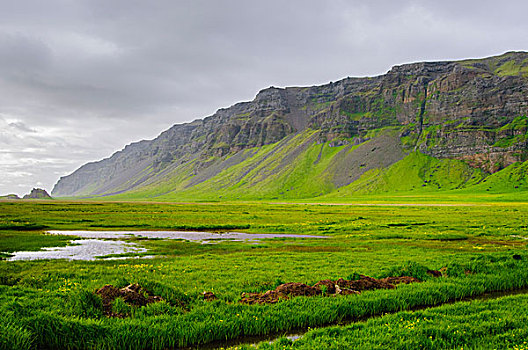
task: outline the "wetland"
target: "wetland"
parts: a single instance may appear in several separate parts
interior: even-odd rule
[[[438,349],[489,344],[489,348],[521,347],[527,335],[526,318],[528,301],[525,295],[502,296],[491,300],[465,300],[489,293],[525,289],[528,285],[527,227],[528,205],[521,203],[483,203],[417,206],[413,205],[353,205],[250,203],[212,203],[206,204],[79,202],[20,202],[0,201],[0,249],[5,260],[18,251],[40,252],[43,248],[76,247],[71,241],[91,241],[105,235],[105,242],[124,242],[144,252],[112,253],[119,260],[32,260],[0,261],[0,339],[4,347],[25,349],[66,347],[74,349],[103,348],[196,348],[229,345],[228,340],[252,337],[262,340],[302,329],[309,331],[300,338],[290,339],[280,336],[273,342],[232,345],[241,348],[372,348],[425,347]],[[344,295],[329,295],[329,284],[311,296],[286,295],[273,303],[242,303],[244,295],[263,295],[289,284],[313,286],[322,281],[355,281],[362,275],[378,279],[399,276],[414,277],[420,282]],[[144,298],[158,298],[154,303],[134,304],[122,295],[103,305],[103,299],[95,292],[109,284],[120,290],[139,285]],[[146,236],[145,231],[167,236],[169,231],[181,231],[203,239],[193,239]],[[244,241],[228,236],[228,232],[240,232],[259,241]],[[217,240],[206,235],[217,235],[230,238]],[[84,237],[70,231],[89,231]],[[147,259],[137,259],[133,256],[151,256]],[[270,239],[265,234],[281,235]],[[336,326],[317,329],[330,323]],[[65,235],[45,233],[60,231]],[[427,271],[439,271],[434,276]]]

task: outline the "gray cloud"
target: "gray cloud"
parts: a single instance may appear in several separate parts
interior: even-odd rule
[[[210,115],[218,108],[253,98],[257,91],[268,86],[311,85],[334,81],[347,76],[377,75],[386,72],[392,65],[423,60],[437,60],[487,56],[511,50],[525,50],[528,25],[524,18],[528,5],[523,1],[505,1],[500,4],[490,1],[436,1],[428,0],[380,1],[339,0],[329,1],[247,1],[163,0],[152,2],[134,0],[28,1],[0,2],[0,175],[0,193],[25,193],[38,184],[50,190],[59,176],[67,174],[84,163],[105,157],[133,141],[154,137],[170,125]]]
[[[7,124],[7,125],[16,130],[23,132],[32,133],[36,133],[36,130],[32,129],[27,126],[22,122],[18,121],[14,121],[16,122],[11,122]]]

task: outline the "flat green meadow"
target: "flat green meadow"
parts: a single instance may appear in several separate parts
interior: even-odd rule
[[[326,238],[274,238],[256,242],[217,241],[212,244],[175,240],[132,238],[125,239],[149,250],[145,259],[122,254],[116,260],[72,261],[62,260],[0,261],[0,349],[139,349],[198,348],[212,343],[219,347],[233,345],[230,340],[239,339],[241,344],[235,347],[249,348],[245,337],[283,334],[313,328],[304,337],[294,341],[282,338],[271,344],[265,342],[255,346],[262,348],[365,348],[526,348],[528,297],[522,294],[485,300],[459,301],[496,291],[522,290],[528,288],[528,205],[509,198],[499,202],[481,198],[471,201],[430,197],[421,204],[418,199],[400,198],[386,202],[375,200],[361,204],[229,202],[217,203],[167,203],[68,201],[0,201],[0,256],[5,259],[13,252],[68,245],[72,237],[46,234],[46,230],[172,230],[228,232],[308,234]],[[264,292],[287,282],[300,282],[310,285],[325,279],[351,278],[358,274],[376,277],[411,275],[424,281],[386,290],[365,291],[359,295],[296,297],[273,304],[247,305],[239,303],[243,292]],[[136,282],[163,301],[139,307],[117,301],[113,307],[123,317],[106,317],[95,290],[109,284],[120,288]],[[212,291],[219,299],[208,302],[203,299],[203,291]],[[427,269],[443,271],[443,277],[433,277],[424,273]],[[345,321],[353,323],[327,328],[316,328]]]

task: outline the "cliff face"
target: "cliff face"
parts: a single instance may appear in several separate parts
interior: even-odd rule
[[[299,135],[310,135],[303,147],[324,143],[338,147],[349,146],[347,152],[352,152],[352,148],[375,140],[383,130],[392,130],[396,140],[381,145],[402,151],[386,153],[394,155],[381,162],[370,162],[375,166],[386,166],[401,159],[404,153],[415,150],[439,158],[456,158],[489,172],[494,172],[514,162],[527,160],[528,68],[528,54],[520,52],[485,59],[454,62],[432,62],[408,64],[394,67],[385,75],[369,78],[348,78],[322,86],[281,88],[272,87],[259,92],[253,101],[240,103],[228,108],[219,110],[212,116],[186,124],[175,125],[153,140],[134,143],[104,160],[84,165],[71,175],[61,178],[52,191],[53,196],[113,194],[137,190],[169,178],[177,182],[187,181],[187,187],[212,179],[226,169],[246,161],[252,155],[247,151],[286,141]],[[328,164],[328,169],[333,169],[333,178],[348,178],[347,174],[339,174],[350,170],[345,155],[341,154],[339,163]],[[361,171],[353,170],[359,174],[368,170],[369,156],[365,154],[358,161]],[[347,181],[333,181],[334,189],[346,185],[356,178]],[[168,184],[163,191],[172,191]]]

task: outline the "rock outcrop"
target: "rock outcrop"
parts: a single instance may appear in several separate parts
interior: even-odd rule
[[[33,188],[31,192],[30,193],[23,196],[23,199],[52,199],[52,197],[48,194],[46,190],[38,188]]]
[[[227,169],[243,162],[257,153],[259,148],[309,133],[306,143],[301,144],[298,153],[290,152],[290,162],[311,144],[329,143],[330,146],[361,145],[373,140],[384,130],[394,130],[397,141],[376,148],[378,152],[394,152],[391,156],[368,166],[369,157],[365,155],[359,160],[353,176],[347,175],[351,168],[346,163],[353,153],[351,147],[341,155],[342,163],[330,165],[337,180],[331,185],[335,188],[347,185],[367,170],[387,166],[401,159],[405,152],[417,151],[439,158],[459,159],[486,172],[495,172],[517,161],[527,161],[528,99],[528,52],[511,52],[500,56],[483,59],[448,62],[425,62],[395,66],[385,75],[363,78],[349,78],[321,86],[279,88],[271,87],[258,93],[253,101],[240,103],[228,108],[218,110],[214,115],[191,123],[175,125],[153,140],[134,143],[104,160],[86,164],[69,176],[61,178],[52,191],[54,196],[88,195],[106,195],[154,188],[163,182],[165,191],[172,191],[178,183],[186,182],[185,188],[191,187],[210,179]],[[243,177],[245,170],[236,178],[239,182]]]

